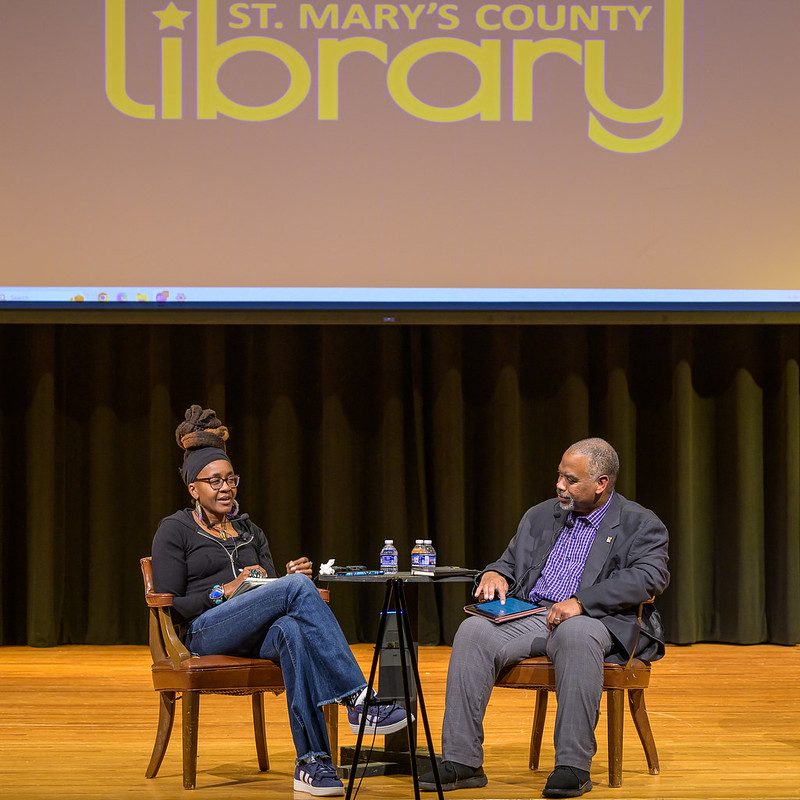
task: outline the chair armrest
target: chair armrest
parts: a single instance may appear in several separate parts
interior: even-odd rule
[[[172,595],[168,593],[155,593],[152,574],[152,557],[142,557],[140,561],[145,591],[145,597],[147,604],[150,608],[168,607],[172,606]]]
[[[152,560],[150,556],[139,559],[144,583],[146,603],[150,609],[150,628],[149,635],[151,652],[155,661],[167,655],[172,660],[174,670],[180,669],[181,663],[192,657],[179,637],[172,619],[170,609],[173,605],[173,596],[168,593],[157,593],[154,589],[152,574]]]
[[[152,608],[167,607],[171,607],[173,604],[173,595],[166,593],[147,592],[145,596],[146,601],[148,606]]]

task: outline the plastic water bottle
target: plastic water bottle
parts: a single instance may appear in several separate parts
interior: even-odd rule
[[[398,550],[394,547],[392,538],[384,541],[384,545],[380,553],[380,568],[384,573],[389,574],[397,573],[398,569]]]
[[[422,539],[417,539],[411,553],[411,569],[414,570],[423,568],[423,559],[425,552]]]
[[[430,570],[434,570],[436,566],[436,552],[432,544],[432,540],[424,540],[424,545],[427,551],[427,568]]]
[[[427,571],[428,567],[428,549],[426,545],[424,540],[421,540],[421,552],[418,558],[418,569],[423,571]]]

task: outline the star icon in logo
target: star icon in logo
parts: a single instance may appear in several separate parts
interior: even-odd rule
[[[159,31],[169,28],[176,28],[180,30],[184,30],[184,19],[192,13],[189,11],[183,11],[176,7],[174,2],[170,2],[164,10],[151,12],[159,19]]]

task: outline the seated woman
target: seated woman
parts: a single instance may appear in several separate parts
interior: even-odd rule
[[[351,728],[357,733],[366,698],[366,682],[337,621],[311,581],[312,564],[305,556],[287,563],[287,576],[231,597],[247,577],[277,577],[265,533],[240,512],[236,499],[239,482],[226,451],[227,432],[212,410],[193,405],[186,413],[186,419],[175,432],[179,444],[185,451],[181,474],[194,501],[194,509],[186,508],[162,520],[153,540],[152,559],[155,590],[173,594],[173,612],[185,628],[185,644],[196,655],[220,654],[270,659],[280,663],[285,683],[290,725],[297,756],[293,789],[320,796],[344,795],[344,788],[332,764],[322,706],[334,702],[346,704]],[[384,735],[400,730],[406,726],[405,709],[392,705],[367,705],[366,731]]]

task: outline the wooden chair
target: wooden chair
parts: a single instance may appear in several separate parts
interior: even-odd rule
[[[159,720],[153,752],[145,774],[148,779],[157,775],[168,745],[173,725],[177,695],[181,697],[183,756],[183,784],[186,789],[194,788],[196,783],[197,740],[200,694],[207,693],[251,696],[254,730],[259,769],[268,772],[269,766],[263,697],[264,692],[281,693],[285,690],[280,666],[271,660],[223,656],[192,656],[181,641],[171,615],[172,595],[154,592],[153,586],[151,557],[140,559],[147,604],[150,610],[149,627],[149,644],[153,661],[152,676],[154,689],[159,693]],[[338,707],[333,705],[323,707],[332,754],[338,753]],[[327,602],[328,590],[321,589],[320,593]]]
[[[647,760],[649,773],[655,775],[660,772],[657,752],[644,700],[644,690],[649,686],[650,663],[631,657],[624,666],[605,662],[603,688],[607,698],[609,786],[618,788],[622,782],[622,758],[624,719],[623,712],[623,698],[627,689],[630,712]],[[536,690],[536,699],[530,744],[529,767],[532,771],[538,769],[543,731],[548,701],[548,692],[555,692],[555,674],[553,664],[546,656],[528,658],[503,668],[494,685],[505,688]],[[638,619],[641,626],[643,602],[640,606]]]

